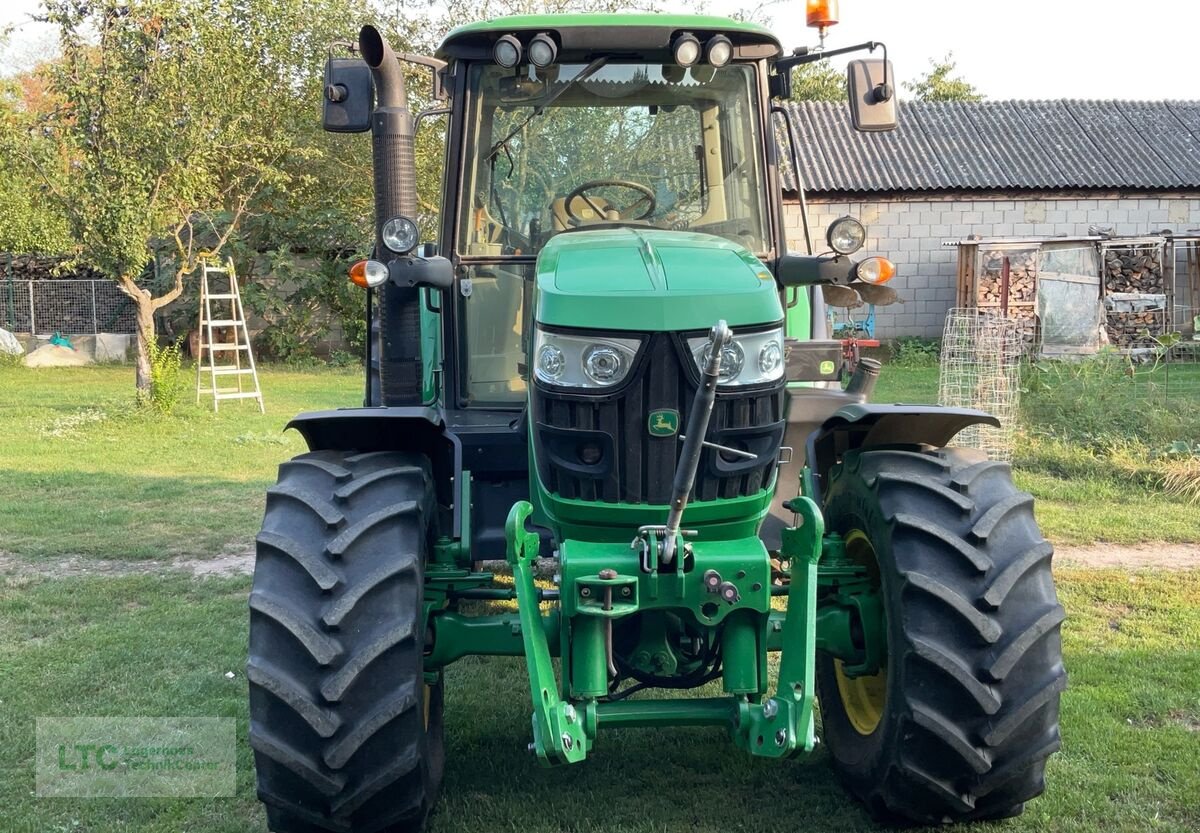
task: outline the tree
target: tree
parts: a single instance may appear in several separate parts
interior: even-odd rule
[[[801,65],[793,71],[792,82],[792,99],[798,101],[828,101],[845,102],[848,96],[846,74],[838,70],[827,59],[813,63]]]
[[[902,82],[902,86],[913,94],[913,99],[917,101],[942,102],[947,101],[963,101],[968,102],[981,101],[986,97],[967,81],[954,75],[956,66],[952,52],[947,54],[939,61],[931,59],[929,72],[911,81]]]
[[[260,195],[285,190],[316,152],[297,129],[299,120],[313,120],[313,76],[329,40],[314,35],[311,20],[363,20],[365,10],[337,0],[43,0],[44,19],[56,26],[62,57],[46,72],[51,90],[63,104],[43,121],[42,130],[56,142],[63,171],[28,155],[69,223],[77,261],[112,277],[137,306],[137,357],[135,381],[139,399],[147,396],[152,381],[148,346],[155,338],[155,313],[178,297],[201,258],[221,252]],[[142,277],[146,263],[163,248],[173,253],[173,277],[160,293]]]
[[[65,217],[45,200],[46,186],[26,160],[30,155],[40,159],[44,168],[53,168],[54,145],[37,131],[38,100],[30,98],[29,91],[37,87],[31,74],[23,75],[0,79],[0,219],[0,252],[61,254],[67,252],[71,246]]]

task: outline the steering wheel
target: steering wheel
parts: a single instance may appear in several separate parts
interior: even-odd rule
[[[581,198],[589,205],[599,218],[604,218],[607,214],[585,192],[591,189],[607,186],[625,188],[639,192],[642,196],[617,212],[624,220],[642,220],[651,215],[657,206],[656,198],[653,190],[645,185],[631,181],[612,179],[588,181],[575,188],[565,199],[563,208],[569,218],[577,223],[585,223],[585,219],[574,212],[573,205],[576,198]],[[636,217],[625,217],[626,213],[643,202],[647,203],[646,210]]]

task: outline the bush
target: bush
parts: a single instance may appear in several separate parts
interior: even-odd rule
[[[173,410],[183,392],[186,385],[181,369],[182,361],[182,337],[162,347],[153,338],[149,344],[149,356],[151,368],[151,385],[148,402],[161,413],[168,414]]]
[[[914,337],[901,337],[892,341],[889,346],[890,358],[889,363],[897,367],[912,368],[924,368],[938,366],[940,358],[940,341]]]

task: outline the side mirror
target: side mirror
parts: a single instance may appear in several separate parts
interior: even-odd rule
[[[327,59],[324,78],[322,124],[324,131],[339,133],[356,133],[369,131],[373,101],[373,88],[370,68],[363,60],[356,58],[335,58],[331,56]]]
[[[848,92],[853,126],[857,131],[870,132],[893,130],[897,125],[896,97],[893,85],[894,76],[889,60],[861,59],[849,62],[847,69]]]

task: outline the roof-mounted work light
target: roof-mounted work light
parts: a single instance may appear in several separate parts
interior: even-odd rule
[[[528,46],[527,53],[530,63],[539,68],[545,68],[554,63],[557,55],[557,47],[554,41],[548,33],[539,33],[533,37]]]
[[[521,59],[522,49],[520,41],[513,34],[507,34],[500,37],[496,42],[493,48],[493,60],[503,68],[512,68],[517,66]]]
[[[732,53],[733,49],[731,41],[723,35],[716,35],[707,41],[706,54],[707,63],[714,67],[720,68],[728,64],[732,57]]]
[[[683,33],[676,38],[672,48],[673,57],[678,65],[684,67],[691,67],[699,61],[701,54],[701,43],[692,33]]]

